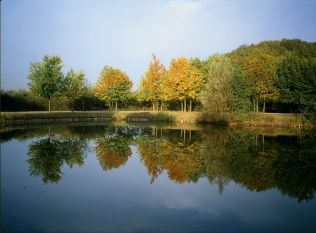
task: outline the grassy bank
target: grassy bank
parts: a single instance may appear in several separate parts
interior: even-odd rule
[[[217,125],[242,126],[252,127],[259,126],[266,126],[273,127],[271,126],[284,127],[311,127],[315,124],[298,114],[276,113],[262,113],[256,114],[250,113],[239,115],[227,114],[217,115],[219,114],[200,112],[176,112],[170,111],[162,112],[140,111],[120,111],[116,112],[106,111],[90,111],[88,112],[1,112],[0,119],[1,124],[12,124],[35,123],[62,122],[91,121],[116,121],[139,122],[167,122],[190,123],[208,123]]]

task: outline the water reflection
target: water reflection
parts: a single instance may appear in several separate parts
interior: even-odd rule
[[[144,136],[139,136],[136,142],[139,152],[141,160],[146,166],[148,173],[151,177],[151,183],[165,170],[166,170],[170,179],[178,183],[191,182],[191,181],[195,182],[204,174],[204,159],[200,150],[200,145],[198,141],[193,141],[185,142],[181,136],[178,138],[174,137],[170,138],[166,137],[161,138]]]
[[[64,163],[70,167],[83,165],[87,151],[89,150],[88,143],[90,141],[102,169],[106,171],[119,168],[127,164],[128,160],[133,155],[131,145],[136,146],[140,160],[146,168],[149,178],[149,182],[153,183],[164,172],[168,174],[169,179],[177,183],[196,182],[202,178],[207,178],[210,183],[218,186],[219,193],[223,193],[228,182],[232,181],[249,190],[259,192],[272,189],[276,189],[284,195],[294,198],[298,201],[307,201],[313,199],[316,189],[316,138],[314,133],[306,133],[299,135],[282,136],[259,133],[253,131],[235,130],[224,128],[198,131],[173,129],[166,129],[154,127],[110,126],[100,126],[52,127],[47,137],[47,129],[17,130],[2,134],[5,141],[15,138],[21,140],[33,137],[33,141],[28,148],[28,161],[30,175],[40,176],[45,183],[51,182],[56,183],[62,178],[62,167]]]
[[[108,131],[104,136],[97,139],[96,142],[96,154],[101,166],[103,170],[110,170],[113,168],[117,168],[121,166],[125,165],[128,159],[132,154],[130,147],[131,142],[130,137],[131,136],[123,132],[121,128],[115,127],[115,132]]]
[[[81,166],[85,163],[84,162],[85,152],[87,147],[87,143],[82,140],[73,138],[71,139],[63,140],[55,138],[53,139],[47,137],[34,142],[29,145],[28,154],[29,158],[27,161],[29,165],[29,171],[32,176],[38,176],[42,177],[43,182],[46,183],[50,182],[54,183],[58,183],[62,176],[61,168],[63,164],[67,164],[71,169],[74,165]]]
[[[291,136],[285,137],[272,137],[253,135],[241,133],[223,133],[222,131],[215,134],[204,134],[204,139],[202,145],[202,149],[205,155],[207,176],[209,180],[219,184],[220,187],[230,180],[240,184],[250,190],[254,190],[259,192],[273,188],[276,188],[284,194],[295,198],[299,201],[312,199],[316,189],[316,176],[315,135],[309,135],[299,138]]]

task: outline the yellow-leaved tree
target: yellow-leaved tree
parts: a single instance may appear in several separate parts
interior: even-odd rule
[[[131,98],[131,89],[133,84],[129,79],[128,75],[124,72],[117,68],[114,68],[109,66],[105,66],[102,71],[98,79],[96,87],[96,96],[107,102],[112,109],[114,103],[117,112],[117,107],[118,103],[121,103],[127,101]]]
[[[203,77],[201,71],[196,67],[191,64],[190,60],[184,57],[179,57],[181,58],[173,59],[171,62],[170,68],[167,72],[165,77],[162,82],[162,96],[165,101],[172,101],[178,100],[181,104],[181,111],[187,111],[187,99],[190,103],[189,111],[192,111],[192,101],[197,99],[201,90],[203,86]]]
[[[158,111],[159,109],[159,102],[160,104],[160,110],[162,110],[163,104],[163,99],[161,93],[161,84],[165,74],[165,67],[160,62],[158,58],[153,54],[153,57],[151,62],[149,65],[148,69],[145,74],[142,78],[139,91],[138,94],[140,100],[144,101],[148,101],[152,102],[153,107],[153,111]]]
[[[265,112],[265,106],[267,101],[272,101],[278,97],[278,92],[276,86],[277,79],[277,75],[278,59],[270,55],[263,52],[256,54],[249,58],[247,63],[243,65],[243,69],[245,74],[246,79],[250,82],[253,88],[254,111],[259,112],[258,102],[262,102],[263,106],[262,111]]]

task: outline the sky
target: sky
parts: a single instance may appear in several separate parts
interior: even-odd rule
[[[154,53],[167,68],[172,58],[183,56],[205,59],[215,53],[225,53],[237,48],[241,45],[256,43],[265,40],[277,40],[285,38],[291,39],[296,38],[307,41],[316,41],[316,0],[164,0],[1,0],[1,88],[6,90],[11,89],[27,89],[29,67],[31,62],[40,62],[45,55],[59,55],[64,63],[63,72],[68,72],[71,68],[77,71],[83,70],[89,83],[94,86],[103,67],[107,65],[119,68],[126,72],[134,84],[134,90],[138,88],[141,77],[145,72]]]

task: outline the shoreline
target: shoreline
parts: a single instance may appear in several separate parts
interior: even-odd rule
[[[1,112],[0,117],[0,125],[32,124],[51,123],[76,122],[113,122],[117,121],[134,122],[169,122],[184,123],[207,124],[236,127],[274,127],[297,128],[313,128],[316,126],[308,122],[304,122],[301,114],[283,113],[245,113],[237,116],[233,114],[218,114],[203,112],[189,112],[167,111],[162,112],[146,111],[89,111],[85,112],[75,111],[76,112],[66,111],[46,112]]]

